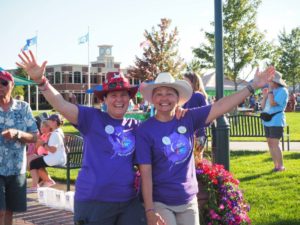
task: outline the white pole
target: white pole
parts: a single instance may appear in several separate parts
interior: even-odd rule
[[[39,90],[37,84],[36,86],[36,111],[40,110],[39,109]],[[36,61],[38,58],[37,51],[38,47],[37,44],[38,46],[38,41],[36,41],[36,52],[35,57],[36,55]],[[36,39],[38,36],[38,31],[36,31]]]
[[[89,29],[89,25],[88,28],[88,89],[92,88],[91,87],[90,78],[90,66],[89,51],[89,42],[90,38]],[[90,94],[88,94],[88,106],[91,106],[91,103]]]

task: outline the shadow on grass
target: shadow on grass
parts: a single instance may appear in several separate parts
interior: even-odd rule
[[[293,153],[289,154],[287,154],[283,155],[283,159],[286,160],[284,159],[289,160],[299,160],[300,158],[300,153],[296,152]],[[263,162],[268,162],[273,160],[270,158],[266,159],[264,159]]]
[[[300,224],[300,220],[297,220],[293,219],[295,220],[279,220],[275,222],[268,222],[266,223],[267,222],[256,224],[259,225],[298,225]]]
[[[239,178],[239,181],[242,182],[253,180],[257,179],[263,176],[269,175],[275,172],[272,171],[271,169],[271,171],[259,174],[256,174],[249,176],[241,178]]]
[[[252,151],[241,150],[237,151],[231,151],[230,154],[232,156],[251,156],[258,155],[262,155],[266,153],[265,151]]]
[[[284,155],[284,159],[288,159],[295,160],[300,159],[300,153],[295,153],[297,152],[289,154],[288,155]]]

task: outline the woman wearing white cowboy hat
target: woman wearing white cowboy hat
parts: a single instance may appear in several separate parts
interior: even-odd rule
[[[38,65],[33,54],[30,50],[29,53],[23,52],[19,56],[22,62],[17,64],[24,69],[33,80],[37,82],[40,90],[50,104],[79,130],[84,139],[83,160],[82,167],[79,173],[76,181],[76,185],[74,215],[75,224],[96,224],[119,225],[146,225],[144,209],[137,196],[134,185],[135,172],[133,168],[133,159],[135,147],[135,134],[134,129],[138,125],[138,121],[124,118],[130,99],[134,97],[138,88],[130,85],[127,79],[118,73],[114,74],[110,74],[108,81],[104,82],[102,88],[94,90],[94,94],[107,105],[107,113],[95,108],[78,105],[66,101],[56,89],[52,86],[44,75],[46,64],[46,60],[42,65]]]
[[[262,104],[263,112],[274,116],[268,121],[263,121],[265,132],[270,153],[273,160],[274,166],[274,171],[276,172],[285,170],[283,163],[283,157],[282,152],[280,148],[280,139],[283,133],[283,129],[286,124],[286,120],[284,111],[286,107],[288,100],[288,93],[287,86],[285,82],[282,78],[282,74],[276,70],[273,80],[269,84],[269,88],[263,88],[263,95]]]
[[[194,159],[192,152],[194,139],[194,131],[204,126],[223,114],[229,111],[236,106],[257,89],[263,87],[272,77],[274,72],[274,68],[269,68],[261,73],[257,72],[253,83],[246,88],[232,95],[219,100],[212,105],[191,109],[187,111],[185,116],[179,120],[174,117],[176,105],[181,105],[188,101],[192,94],[192,89],[188,82],[181,80],[175,80],[170,73],[160,73],[153,83],[142,83],[140,87],[140,91],[144,99],[155,105],[156,111],[156,115],[141,124],[137,130],[136,139],[136,160],[139,165],[142,179],[142,190],[148,225],[199,225],[199,220],[197,198],[198,186],[196,178]]]

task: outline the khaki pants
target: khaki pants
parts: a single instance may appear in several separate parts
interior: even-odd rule
[[[196,196],[193,200],[186,204],[177,206],[169,206],[164,204],[160,202],[154,202],[154,207],[157,213],[159,213],[162,218],[163,218],[167,225],[199,225],[199,212],[197,198]]]

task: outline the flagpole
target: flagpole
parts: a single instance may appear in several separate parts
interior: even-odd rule
[[[37,84],[36,86],[36,111],[40,110],[39,109],[39,90]],[[38,41],[36,41],[36,52],[35,57],[36,55],[36,60],[38,60],[37,50],[38,48]],[[36,31],[36,39],[38,36],[38,31]]]
[[[89,30],[89,25],[88,27],[88,51],[87,49],[88,53],[88,91],[91,87],[90,76],[90,65],[89,50],[90,47],[89,42],[90,37]],[[91,106],[91,103],[90,94],[88,94],[88,106]]]

